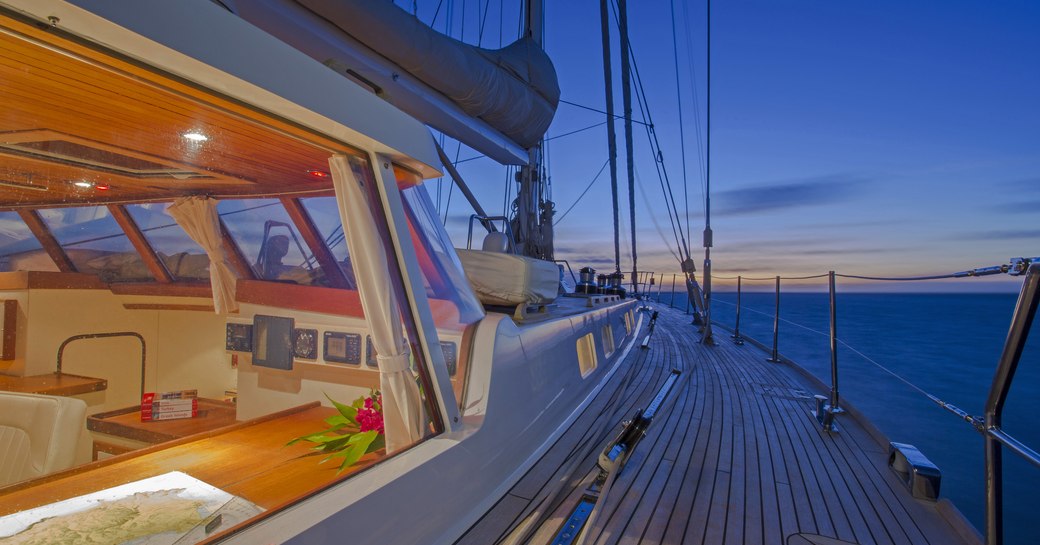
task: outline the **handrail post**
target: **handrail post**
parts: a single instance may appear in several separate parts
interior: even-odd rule
[[[676,274],[673,273],[673,275],[671,287],[671,296],[669,304],[669,308],[674,308],[675,286]]]
[[[663,286],[663,282],[664,276],[662,273],[662,276],[658,284],[657,303],[659,304],[661,300],[661,293]]]
[[[773,340],[771,357],[765,360],[774,363],[779,363],[778,344],[778,332],[780,308],[780,277],[779,275],[775,277],[775,309],[773,329]]]
[[[838,370],[838,348],[837,325],[836,296],[836,276],[835,271],[829,271],[829,296],[830,318],[830,351],[832,383],[831,389],[830,412],[835,414],[845,412],[840,407],[839,403]]]
[[[1000,432],[1003,409],[1040,302],[1040,263],[1034,263],[1029,266],[1014,313],[1014,317],[996,370],[984,410],[986,491],[986,545],[1001,545],[1003,541],[1003,489],[1002,444],[993,434]]]
[[[734,333],[731,337],[735,345],[743,345],[744,341],[740,333],[740,322],[741,304],[742,282],[742,276],[738,275],[737,291],[736,314]]]
[[[816,396],[817,408],[814,413],[823,430],[827,432],[839,432],[834,420],[836,415],[844,411],[838,405],[839,396],[838,391],[836,303],[835,271],[829,271],[829,306],[830,320],[829,329],[831,376],[831,384],[829,400],[823,396]]]

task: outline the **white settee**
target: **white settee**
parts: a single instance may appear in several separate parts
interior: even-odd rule
[[[5,392],[0,392],[0,486],[45,475],[71,467],[76,459],[78,445],[84,430],[86,415],[86,402],[75,398]]]

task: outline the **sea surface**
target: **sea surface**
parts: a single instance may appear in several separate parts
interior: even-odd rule
[[[897,294],[839,293],[836,297],[838,338],[845,342],[838,349],[838,381],[840,397],[862,410],[891,441],[914,444],[942,470],[941,496],[950,499],[982,533],[985,526],[984,457],[983,438],[971,425],[941,408],[918,391],[883,370],[881,365],[927,392],[972,414],[981,416],[1010,325],[1018,294]],[[830,384],[829,310],[827,293],[785,293],[781,294],[778,351]],[[1024,545],[1040,543],[1037,496],[1040,491],[1040,470],[1005,449],[1004,462],[1006,544]],[[1004,429],[1034,450],[1040,450],[1040,327],[1034,326],[1004,410]],[[773,340],[774,293],[742,293],[739,332],[771,347]],[[735,327],[737,293],[716,293],[712,307],[713,321]],[[650,298],[685,310],[685,293],[664,293]],[[731,342],[729,332],[717,328],[715,337],[721,342]]]

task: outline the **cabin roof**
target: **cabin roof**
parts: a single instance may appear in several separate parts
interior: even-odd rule
[[[7,2],[36,19],[59,18],[52,29],[16,15],[4,18],[0,36],[0,92],[6,99],[0,119],[0,207],[51,206],[168,200],[181,195],[202,194],[220,197],[330,193],[327,160],[334,153],[361,154],[360,148],[384,154],[425,176],[437,175],[437,156],[427,128],[369,92],[209,2],[149,2],[146,10],[128,10],[98,2]],[[207,141],[189,140],[189,134],[204,135]]]

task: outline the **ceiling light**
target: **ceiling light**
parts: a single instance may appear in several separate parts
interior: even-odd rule
[[[329,172],[321,170],[311,169],[306,172],[313,177],[320,178],[326,178],[330,176]]]
[[[94,184],[90,182],[81,180],[73,183],[73,185],[74,185],[81,188],[89,188],[94,186]]]
[[[184,138],[189,140],[193,142],[203,142],[209,139],[203,134],[196,132],[191,132],[183,134]]]

